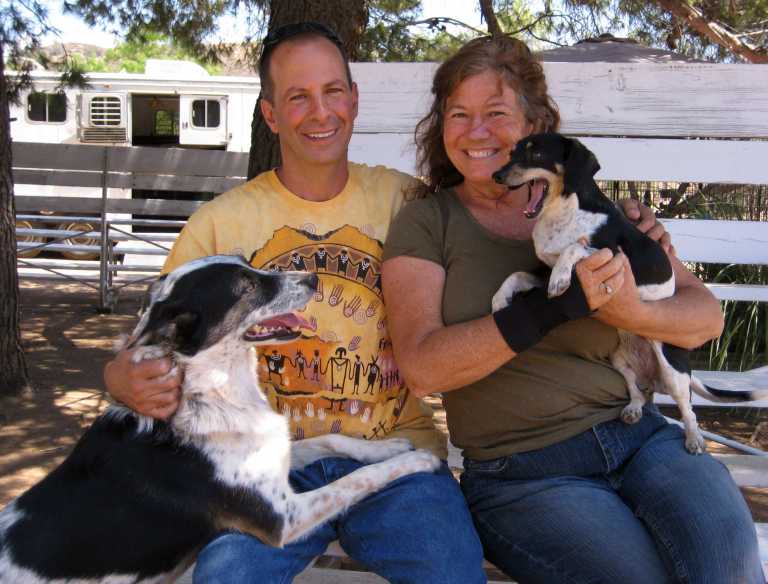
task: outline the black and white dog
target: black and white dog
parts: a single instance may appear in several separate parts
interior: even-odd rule
[[[508,164],[493,175],[495,180],[512,188],[529,184],[529,200],[524,214],[530,218],[539,217],[532,233],[537,257],[551,269],[547,284],[535,274],[518,272],[508,277],[494,296],[491,307],[495,311],[506,306],[513,295],[546,284],[550,298],[562,294],[570,285],[574,264],[600,248],[625,252],[631,266],[641,299],[647,301],[664,299],[675,294],[675,279],[671,264],[662,247],[636,229],[601,191],[593,178],[600,167],[594,154],[578,141],[554,133],[531,135],[518,143]],[[681,410],[686,436],[686,449],[692,453],[703,453],[704,443],[690,401],[690,389],[710,400],[728,402],[762,399],[768,395],[768,391],[752,392],[723,391],[706,386],[691,374],[687,350],[620,330],[620,345],[611,357],[612,365],[625,377],[631,400],[622,413],[622,420],[629,424],[640,420],[646,399],[640,387],[670,395]]]
[[[123,407],[112,407],[89,428],[60,467],[0,511],[0,581],[4,584],[59,582],[157,583],[174,581],[190,564],[201,547],[221,530],[238,530],[253,535],[269,545],[283,546],[302,537],[320,524],[395,479],[414,472],[433,472],[440,461],[428,451],[414,451],[407,440],[364,441],[335,434],[291,443],[286,419],[271,409],[255,378],[254,345],[296,339],[308,323],[292,311],[301,309],[315,291],[318,277],[314,274],[258,271],[236,256],[214,256],[190,262],[155,283],[150,292],[150,304],[128,341],[128,347],[138,347],[136,361],[170,353],[185,373],[179,410],[167,423],[145,418]],[[293,493],[288,481],[288,471],[328,455],[349,457],[372,463],[325,487],[301,494]]]

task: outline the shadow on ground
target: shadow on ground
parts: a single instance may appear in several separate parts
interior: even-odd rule
[[[115,338],[132,330],[143,293],[143,288],[125,288],[114,314],[99,314],[96,309],[98,293],[82,284],[51,280],[21,281],[22,323],[23,342],[33,389],[33,394],[0,399],[0,507],[41,478],[62,460],[88,425],[107,405],[101,378],[102,367],[110,357]]]

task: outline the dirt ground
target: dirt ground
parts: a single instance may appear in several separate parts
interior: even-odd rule
[[[130,331],[135,323],[143,292],[141,287],[123,288],[115,313],[99,314],[96,309],[97,292],[81,284],[58,280],[23,280],[21,284],[23,341],[34,392],[30,395],[13,398],[0,398],[0,507],[43,477],[64,458],[84,429],[107,405],[101,375],[104,363],[111,357],[114,339]],[[745,408],[702,408],[698,413],[703,428],[768,450],[768,412]],[[756,520],[768,522],[768,489],[742,489]],[[445,430],[444,415],[436,398],[431,402],[436,411],[438,421]],[[710,452],[727,451],[725,447],[709,443]],[[671,408],[666,415],[676,414]]]

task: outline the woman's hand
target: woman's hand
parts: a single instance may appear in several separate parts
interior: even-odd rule
[[[107,363],[104,370],[104,379],[107,390],[114,398],[140,414],[157,419],[166,420],[175,412],[179,404],[182,376],[178,369],[174,367],[170,358],[147,360],[136,363],[132,361],[134,350],[125,350],[119,352],[113,360]]]
[[[575,265],[575,269],[591,311],[598,310],[615,300],[617,296],[625,300],[631,294],[637,295],[630,269],[626,257],[622,254],[614,255],[610,249],[605,248],[595,252]],[[627,271],[632,282],[632,290],[621,292],[627,279]]]

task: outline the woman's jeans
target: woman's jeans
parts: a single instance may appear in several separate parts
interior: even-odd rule
[[[461,483],[488,559],[520,583],[562,583],[651,584],[671,582],[726,584],[749,584],[764,583],[754,525],[749,510],[725,466],[709,455],[692,455],[685,450],[682,429],[667,423],[654,407],[648,407],[639,423],[629,426],[618,420],[603,423],[573,438],[542,449],[487,461],[466,460]]]
[[[442,468],[433,473],[417,473],[405,476],[356,504],[334,520],[323,524],[304,538],[281,549],[268,546],[254,538],[240,533],[224,533],[206,546],[198,557],[194,575],[194,583],[205,584],[275,584],[288,583],[334,540],[338,539],[348,554],[391,582],[422,584],[481,584],[487,581],[482,566],[482,549],[460,488],[444,463]],[[312,490],[334,481],[362,466],[358,461],[341,458],[326,458],[290,473],[291,484],[297,492]]]

